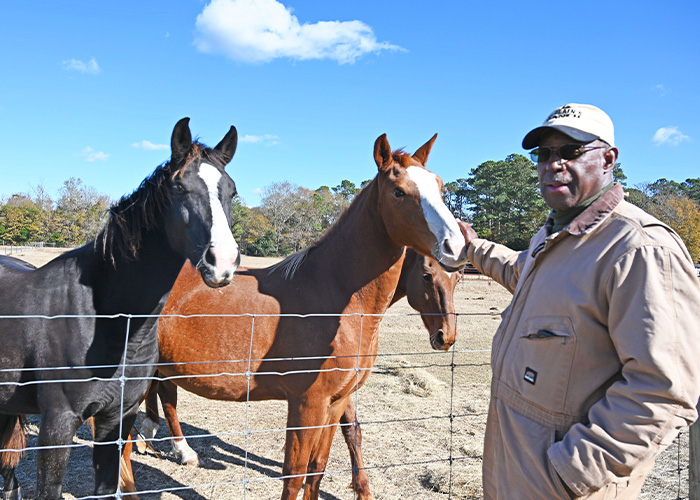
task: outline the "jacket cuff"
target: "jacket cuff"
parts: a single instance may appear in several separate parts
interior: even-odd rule
[[[472,265],[474,265],[481,272],[483,272],[483,269],[481,269],[481,263],[474,261],[480,259],[475,259],[476,252],[483,244],[488,242],[488,240],[480,238],[475,238],[471,240],[471,241],[467,249],[467,257]]]
[[[548,456],[554,468],[559,475],[561,479],[572,492],[578,496],[584,496],[591,492],[591,488],[577,478],[574,470],[569,465],[571,462],[571,457],[564,456],[558,443],[554,443],[547,451]]]

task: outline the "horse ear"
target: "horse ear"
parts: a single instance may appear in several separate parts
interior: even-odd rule
[[[428,157],[432,148],[434,142],[435,142],[437,136],[437,132],[431,139],[422,146],[413,154],[413,158],[420,162],[424,166],[426,165]]]
[[[192,138],[189,126],[189,118],[187,117],[178,121],[174,128],[171,139],[171,162],[178,163],[185,158],[192,145]]]
[[[217,146],[216,145],[215,150],[221,153],[226,165],[230,162],[234,155],[237,147],[238,136],[236,126],[231,126],[230,130]]]
[[[382,134],[375,142],[374,147],[374,158],[377,165],[380,170],[386,169],[392,162],[392,158],[391,149],[387,139],[386,134]]]

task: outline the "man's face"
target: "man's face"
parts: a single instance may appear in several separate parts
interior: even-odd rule
[[[561,211],[574,207],[597,193],[606,185],[612,181],[612,170],[616,154],[611,163],[608,153],[609,147],[587,151],[579,157],[572,160],[562,160],[559,155],[557,147],[568,144],[585,144],[557,131],[553,130],[546,133],[540,141],[539,147],[549,147],[555,149],[548,160],[537,164],[538,176],[542,195],[547,204],[556,211]],[[604,142],[598,140],[586,145],[591,147],[606,146]]]

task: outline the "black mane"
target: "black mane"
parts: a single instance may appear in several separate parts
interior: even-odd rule
[[[170,205],[172,198],[171,189],[172,177],[169,161],[156,168],[150,176],[143,180],[139,187],[128,196],[124,196],[109,208],[109,219],[104,229],[95,241],[95,246],[99,245],[105,258],[115,264],[115,255],[118,253],[127,260],[136,258],[140,247],[143,233],[155,227],[166,207]]]

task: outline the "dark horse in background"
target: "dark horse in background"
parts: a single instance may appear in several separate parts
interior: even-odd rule
[[[73,435],[88,418],[94,418],[95,442],[93,453],[96,495],[114,495],[118,485],[120,454],[118,440],[127,438],[158,359],[156,320],[186,259],[196,266],[204,282],[212,288],[229,284],[240,261],[239,251],[230,231],[230,208],[236,185],[223,168],[233,157],[237,144],[237,131],[233,126],[214,150],[192,140],[188,117],[177,122],[171,138],[172,159],[160,166],[134,192],[111,207],[107,225],[93,242],[65,254],[37,269],[12,258],[0,258],[0,446],[5,498],[21,498],[21,490],[14,473],[24,441],[23,416],[31,413],[42,415],[38,442],[36,499],[60,499]]]

